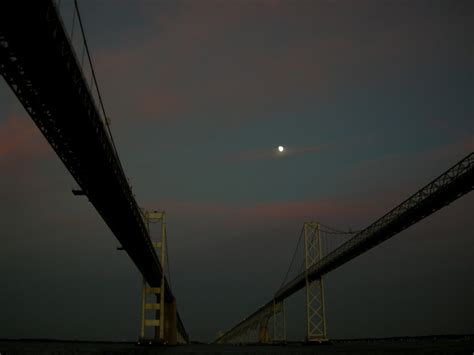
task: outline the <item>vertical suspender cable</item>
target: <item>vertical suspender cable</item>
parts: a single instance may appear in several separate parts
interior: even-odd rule
[[[71,44],[73,45],[74,30],[75,26],[76,9],[74,6],[73,11],[73,15],[72,22],[71,33],[70,38],[71,36]]]

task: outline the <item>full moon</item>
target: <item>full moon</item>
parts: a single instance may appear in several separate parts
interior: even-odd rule
[[[283,152],[285,148],[284,147],[280,145],[279,147],[278,145],[278,150],[279,152]]]

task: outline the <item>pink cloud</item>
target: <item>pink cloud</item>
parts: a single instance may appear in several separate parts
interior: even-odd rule
[[[276,149],[274,148],[272,149],[265,149],[256,150],[251,152],[247,152],[233,156],[230,159],[226,159],[227,163],[234,162],[250,161],[268,159],[273,159],[278,157],[278,153]]]
[[[376,171],[381,169],[386,171],[387,166],[399,166],[406,166],[404,167],[414,166],[419,167],[422,162],[425,167],[434,165],[440,162],[448,164],[445,166],[441,166],[439,173],[441,173],[470,153],[474,151],[474,136],[473,135],[462,138],[463,139],[446,144],[428,150],[406,154],[399,153],[395,154],[389,154],[370,159],[366,159],[344,169],[344,175],[352,176],[364,174],[368,171]]]
[[[261,203],[251,206],[241,208],[239,212],[241,218],[257,221],[280,220],[284,220],[301,219],[302,222],[316,218],[321,218],[323,215],[328,216],[338,212],[342,207],[340,203],[325,200],[321,201],[314,201],[291,201],[267,203]]]
[[[291,148],[287,148],[289,156],[290,155],[298,154],[313,153],[318,153],[327,148],[331,145],[327,144],[323,144],[325,145],[311,146],[307,146]]]
[[[403,200],[404,197],[399,190],[386,190],[384,194],[366,195],[356,198],[334,198],[268,202],[241,204],[210,202],[185,202],[169,201],[163,203],[164,209],[174,215],[179,215],[181,220],[206,221],[212,220],[217,224],[227,227],[239,225],[245,226],[252,225],[268,225],[291,222],[302,223],[306,221],[317,221],[329,224],[348,221],[365,224],[374,220]]]
[[[38,199],[48,198],[58,187],[57,175],[49,173],[50,167],[50,160],[57,159],[56,155],[32,120],[27,117],[25,113],[15,113],[8,115],[6,119],[0,122],[0,183],[3,187],[0,192],[0,199],[11,200],[21,204],[21,201],[26,201],[33,196]]]
[[[100,225],[102,222],[99,217],[94,214],[95,211],[88,211],[88,213],[70,214],[68,210],[61,209],[56,211],[53,213],[48,215],[47,217],[52,223],[70,228],[82,228],[86,225],[91,226]]]
[[[216,107],[229,113],[229,107],[234,115],[214,115],[220,121],[235,120],[236,112],[278,104],[292,98],[296,92],[310,88],[314,95],[327,93],[332,79],[337,73],[333,64],[334,59],[318,55],[314,44],[299,39],[288,44],[288,48],[269,51],[264,47],[250,43],[246,49],[237,53],[228,46],[229,41],[246,27],[258,20],[257,15],[279,6],[277,1],[262,1],[250,6],[245,6],[241,3],[200,3],[188,2],[177,18],[169,19],[158,17],[162,29],[146,36],[138,43],[124,43],[124,47],[119,49],[112,48],[102,49],[95,54],[96,68],[105,83],[114,83],[118,78],[127,85],[106,85],[107,93],[122,105],[127,105],[137,113],[136,119],[153,116],[159,121],[171,116],[192,117],[201,112],[208,112]],[[202,71],[208,73],[204,80],[198,75]],[[336,44],[331,40],[328,45],[340,47],[345,44]],[[245,120],[245,116],[238,119]]]
[[[183,105],[180,102],[180,98],[170,92],[152,89],[147,91],[145,89],[143,92],[137,91],[137,95],[135,98],[136,111],[144,113],[145,117],[157,117],[161,119],[171,115],[173,116],[182,112]]]
[[[159,121],[166,120],[183,112],[183,107],[187,107],[182,98],[167,85],[166,74],[149,61],[154,50],[146,46],[138,49],[120,51],[112,49],[98,51],[95,60],[96,71],[100,73],[102,79],[101,89],[114,105],[107,105],[108,109],[115,118],[120,119],[123,112],[133,113],[133,120],[127,115],[123,117],[130,121],[154,119]],[[116,74],[120,72],[120,77],[126,85],[114,85]],[[171,71],[179,68],[166,68]]]
[[[0,161],[9,160],[19,158],[35,158],[44,154],[48,151],[47,144],[39,131],[31,120],[23,115],[10,115],[5,121],[0,124]]]
[[[385,25],[381,31],[373,31],[362,37],[349,31],[354,19],[352,6],[357,6],[363,16],[367,16],[373,6],[366,3],[357,5],[349,4],[345,6],[321,5],[322,13],[314,14],[311,2],[303,2],[297,6],[288,2],[272,0],[263,0],[255,2],[235,1],[185,2],[179,4],[179,10],[170,14],[157,11],[152,2],[140,3],[147,27],[139,28],[144,33],[139,40],[124,41],[120,48],[103,48],[94,53],[96,69],[103,85],[103,91],[114,104],[109,108],[112,118],[119,122],[156,121],[208,119],[219,125],[238,125],[256,117],[268,117],[254,113],[266,112],[297,104],[296,100],[326,100],[343,88],[377,80],[385,82],[386,76],[406,72],[418,68],[437,45],[440,31],[439,24],[428,22],[418,26],[424,31],[413,31],[414,19]],[[282,38],[280,45],[264,45],[274,41],[270,27],[260,28],[261,18],[279,20],[290,29],[288,37]],[[328,29],[316,37],[307,35],[314,26],[314,17],[322,21],[321,27]],[[332,24],[346,18],[349,23],[339,29]],[[250,36],[256,29],[263,30]]]
[[[392,205],[394,200],[398,200],[402,201],[403,197],[400,197],[400,192],[395,190],[388,190],[384,196],[378,195],[364,196],[356,198],[336,198],[314,199],[295,201],[286,201],[263,203],[243,207],[238,210],[237,216],[242,219],[257,223],[276,221],[301,221],[301,223],[308,221],[316,221],[329,223],[345,221],[358,221],[364,223],[378,217],[382,213]]]
[[[312,146],[292,147],[285,147],[285,151],[281,153],[277,151],[277,147],[266,149],[261,149],[257,150],[234,155],[223,160],[227,163],[236,163],[240,162],[260,160],[281,158],[294,156],[303,154],[312,153],[319,153],[329,147],[328,143],[323,145]]]

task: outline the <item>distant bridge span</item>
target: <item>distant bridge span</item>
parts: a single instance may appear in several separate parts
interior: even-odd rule
[[[221,343],[231,341],[248,329],[254,328],[264,319],[274,316],[274,306],[305,287],[307,277],[309,282],[315,280],[367,251],[449,204],[455,200],[474,189],[474,153],[470,153],[466,157],[393,209],[316,263],[279,289],[274,295],[272,299],[232,328],[217,338],[216,342]]]
[[[85,194],[107,224],[151,287],[160,287],[162,269],[141,214],[104,124],[75,54],[54,3],[50,0],[6,0],[0,2],[0,73],[8,84]],[[185,339],[189,338],[178,314],[178,331]],[[166,280],[165,295],[166,300],[171,302],[174,297]]]

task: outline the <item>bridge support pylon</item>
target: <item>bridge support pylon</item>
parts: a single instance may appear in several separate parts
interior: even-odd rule
[[[284,301],[278,302],[277,303],[274,299],[273,304],[273,316],[272,314],[273,322],[273,326],[272,343],[286,343],[286,318]]]
[[[309,342],[327,342],[326,321],[325,315],[324,294],[324,290],[322,276],[315,279],[309,279],[309,269],[314,265],[321,260],[322,256],[320,229],[319,223],[306,222],[304,225],[305,257],[306,275],[306,299],[307,321],[307,331],[306,340]]]
[[[268,324],[269,318],[267,317],[265,317],[260,320],[260,321],[258,329],[259,333],[258,334],[258,342],[262,344],[268,344],[269,342]]]
[[[176,300],[174,299],[170,302],[165,302],[164,298],[166,283],[165,284],[166,248],[166,227],[165,212],[153,211],[145,211],[145,220],[148,231],[150,228],[150,223],[161,222],[161,238],[159,242],[151,242],[155,248],[160,250],[160,262],[162,270],[162,275],[160,287],[150,287],[144,278],[141,293],[141,315],[140,340],[144,341],[174,344],[177,342],[177,331]],[[146,336],[146,327],[154,327],[153,336],[149,337]],[[153,300],[149,304],[150,295]]]

